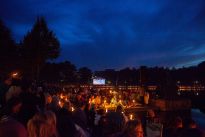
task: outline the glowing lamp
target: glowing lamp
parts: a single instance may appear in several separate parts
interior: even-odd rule
[[[71,111],[73,112],[75,110],[74,107],[71,107]]]
[[[129,117],[130,120],[133,120],[133,114],[130,114]]]

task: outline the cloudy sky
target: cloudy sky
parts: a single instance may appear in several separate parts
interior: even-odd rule
[[[142,65],[153,66],[179,67],[186,66],[195,65],[204,60],[205,60],[205,0],[2,0],[0,6],[0,17],[11,30],[14,38],[17,42],[21,40],[26,33],[32,28],[37,16],[44,16],[50,29],[54,31],[61,44],[61,54],[57,61],[69,60],[78,67],[86,66],[95,70],[99,70],[109,68],[113,68],[118,69],[126,67],[137,67]]]

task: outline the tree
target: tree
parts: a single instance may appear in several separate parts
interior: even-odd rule
[[[64,61],[66,62],[59,63],[58,67],[60,71],[59,70],[59,74],[61,78],[65,83],[69,83],[72,84],[70,83],[74,84],[77,80],[77,77],[76,66],[70,62],[68,61]]]
[[[32,78],[37,79],[39,78],[39,73],[41,68],[45,63],[46,61],[50,59],[54,59],[58,57],[60,53],[60,44],[54,33],[48,28],[46,22],[43,17],[38,17],[31,31],[27,33],[23,40],[23,51],[24,61],[29,67],[24,69],[31,71],[32,73]]]
[[[75,65],[68,61],[64,61],[66,62],[56,63],[46,63],[42,69],[40,74],[40,78],[43,80],[47,81],[48,82],[63,82],[67,84],[72,84],[76,82],[77,80],[77,74]]]
[[[89,84],[91,81],[92,76],[92,72],[89,68],[85,67],[83,67],[78,70],[79,82],[82,84]]]
[[[2,20],[0,20],[0,73],[1,75],[5,75],[11,71],[15,68],[15,63],[16,61],[15,62],[16,54],[16,48],[14,40],[12,39],[10,30],[5,26]]]

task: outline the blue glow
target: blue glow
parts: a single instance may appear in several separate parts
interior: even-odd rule
[[[1,1],[0,8],[0,18],[5,21],[9,28],[11,28],[13,32],[13,36],[17,41],[21,40],[26,33],[32,26],[35,20],[36,16],[43,15],[46,19],[50,28],[55,32],[61,43],[62,49],[62,55],[56,60],[59,61],[69,60],[79,67],[83,66],[87,66],[93,69],[115,68],[119,69],[127,66],[134,67],[142,65],[153,66],[157,66],[177,67],[194,65],[204,60],[205,52],[205,0],[158,0],[126,0],[91,0],[87,1],[83,0],[46,0],[42,1],[38,0],[22,0],[20,1],[12,0]]]

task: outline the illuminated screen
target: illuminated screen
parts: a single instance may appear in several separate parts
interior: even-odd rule
[[[93,79],[93,84],[96,85],[105,85],[105,79]]]

